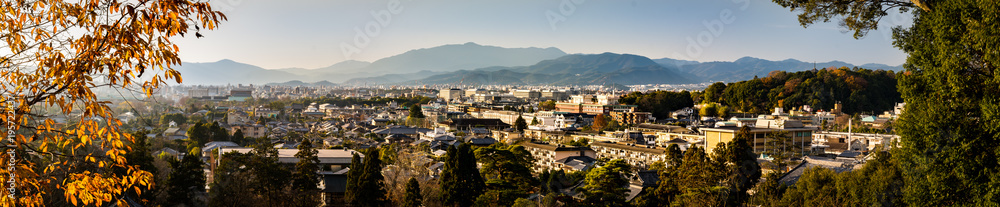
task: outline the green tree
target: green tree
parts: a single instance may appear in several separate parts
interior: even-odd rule
[[[543,109],[541,110],[549,111],[554,110],[556,106],[556,102],[553,100],[549,100],[547,101],[546,101],[539,103],[539,108]]]
[[[530,124],[533,125],[538,125],[539,123],[538,119],[536,118],[538,117],[533,117],[533,118]]]
[[[714,117],[718,116],[718,105],[713,103],[714,104],[707,104],[700,109],[699,111],[699,115],[705,117]]]
[[[477,206],[489,205],[506,206],[512,205],[513,200],[517,198],[526,196],[533,191],[538,182],[531,174],[531,168],[534,164],[534,158],[524,147],[517,145],[506,145],[502,143],[498,143],[487,147],[482,147],[475,150],[475,154],[477,159],[482,165],[480,172],[486,180],[487,191],[478,197],[476,201]]]
[[[702,101],[705,102],[717,102],[721,103],[722,101],[721,102],[722,95],[726,87],[726,84],[722,82],[716,82],[706,88],[703,93],[703,97]]]
[[[422,198],[420,186],[418,181],[414,178],[410,178],[406,185],[406,193],[404,197],[404,202],[403,207],[418,207],[422,205]]]
[[[527,129],[528,124],[527,123],[523,117],[519,115],[517,119],[515,121],[514,127],[516,131],[523,132],[524,129]]]
[[[766,135],[765,147],[767,150],[766,154],[772,158],[772,162],[777,166],[779,172],[785,172],[787,166],[790,162],[790,159],[797,156],[798,152],[800,152],[800,147],[793,143],[793,138],[788,131],[774,131]]]
[[[159,123],[160,126],[164,126],[164,127],[168,126],[171,121],[178,125],[178,126],[187,122],[187,117],[180,113],[172,113],[168,114],[165,114],[161,115]]]
[[[247,139],[244,135],[241,129],[237,129],[230,138],[230,142],[231,141],[242,146],[242,145],[246,144],[246,139]]]
[[[191,148],[190,152],[183,157],[181,161],[176,161],[172,163],[172,171],[168,178],[169,186],[167,190],[169,205],[174,205],[183,204],[187,206],[199,206],[201,205],[196,198],[201,193],[205,192],[206,179],[204,173],[204,164],[201,159],[200,148]]]
[[[735,137],[732,141],[719,144],[715,151],[715,159],[722,163],[725,169],[725,176],[722,181],[729,191],[726,195],[727,198],[726,203],[735,204],[741,204],[747,201],[749,198],[747,191],[756,185],[761,175],[761,169],[757,161],[756,156],[750,143],[752,139],[749,127],[744,126],[737,132]]]
[[[586,185],[580,189],[585,196],[584,203],[593,206],[623,206],[627,205],[625,198],[628,194],[629,190],[628,188],[629,182],[626,177],[627,173],[631,172],[631,167],[623,160],[615,159],[607,162],[604,166],[593,169],[587,173],[586,180]]]
[[[320,171],[318,154],[318,150],[314,147],[309,139],[303,139],[296,149],[300,150],[294,156],[299,160],[295,166],[295,171],[292,175],[292,189],[297,190],[296,194],[299,195],[296,202],[297,206],[315,206],[319,204],[319,191],[317,185],[319,182],[319,175],[316,173]]]
[[[133,149],[123,156],[128,160],[129,164],[138,166],[138,169],[149,172],[154,176],[154,180],[160,180],[158,170],[154,164],[155,159],[152,155],[150,149],[150,144],[146,135],[149,131],[137,131],[132,133],[134,140],[129,146]],[[147,205],[152,205],[154,200],[156,199],[156,195],[152,193],[143,193],[141,194],[133,189],[129,189],[127,193],[141,203]],[[117,175],[127,175],[127,168],[117,167],[115,169]],[[151,189],[149,190],[143,190],[143,192],[149,192],[156,189]],[[161,186],[152,186],[155,188],[161,188]]]
[[[379,150],[373,148],[366,150],[363,164],[357,165],[352,162],[352,167],[359,167],[350,169],[356,173],[348,175],[349,182],[356,182],[352,185],[348,183],[348,196],[350,196],[349,202],[354,206],[384,206],[388,204],[388,200],[386,196],[386,190],[383,182],[384,178],[381,173],[382,163],[379,154]]]
[[[720,199],[728,188],[724,186],[720,186],[723,174],[723,168],[720,163],[710,158],[701,147],[691,147],[685,152],[683,161],[668,181],[676,182],[676,189],[666,188],[667,192],[677,195],[673,199],[672,204],[686,206],[712,206],[721,205],[724,200]]]
[[[409,114],[408,116],[413,118],[420,119],[427,117],[422,113],[422,112],[420,104],[413,104],[413,105],[409,107]]]
[[[485,192],[485,182],[477,167],[477,159],[468,144],[460,144],[457,148],[451,147],[447,150],[444,168],[441,173],[441,189],[443,202],[447,205],[456,206],[472,206],[478,197]]]

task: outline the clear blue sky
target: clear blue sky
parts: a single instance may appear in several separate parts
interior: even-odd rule
[[[578,0],[553,1],[523,0],[488,1],[480,0],[399,0],[395,15],[390,12],[389,0],[287,0],[277,1],[255,0],[212,0],[213,7],[226,13],[228,19],[218,30],[203,32],[206,37],[198,39],[191,37],[175,40],[181,48],[181,59],[186,62],[211,62],[223,59],[230,59],[271,69],[296,67],[315,68],[331,65],[348,59],[372,61],[414,49],[470,42],[505,47],[557,47],[568,53],[599,53],[608,52],[636,54],[654,58],[668,58],[704,61],[731,61],[747,55],[776,61],[791,58],[809,62],[839,60],[854,64],[875,63],[898,65],[905,61],[905,54],[892,46],[890,25],[910,25],[909,14],[894,14],[883,19],[881,28],[859,41],[838,27],[836,21],[803,28],[798,23],[795,14],[769,1],[751,0]],[[378,34],[369,36],[368,45],[355,45],[356,28],[365,31],[367,26]],[[392,14],[383,27],[372,13]],[[722,22],[722,31],[705,27],[706,22]],[[346,56],[341,43],[358,48],[354,53]],[[731,16],[726,19],[719,16],[727,11]]]

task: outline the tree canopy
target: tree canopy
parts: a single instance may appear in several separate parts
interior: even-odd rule
[[[6,13],[0,17],[0,27],[4,32],[0,47],[5,50],[0,56],[0,91],[4,91],[0,107],[17,110],[14,119],[2,118],[5,123],[14,123],[17,134],[15,139],[19,151],[31,150],[32,154],[18,154],[16,167],[0,169],[0,174],[17,176],[16,197],[0,196],[0,204],[21,206],[48,206],[124,204],[124,189],[140,191],[149,189],[153,182],[151,173],[132,166],[124,156],[129,150],[124,143],[133,141],[133,137],[119,129],[121,124],[107,102],[99,99],[95,93],[97,89],[143,91],[148,97],[168,80],[181,81],[180,73],[171,67],[181,63],[178,53],[181,49],[171,41],[179,35],[203,36],[197,30],[215,28],[226,16],[212,9],[208,2],[183,0],[169,1],[131,1],[109,0],[54,1],[26,0],[22,1],[3,1],[0,6]],[[77,112],[81,114],[73,126],[62,128],[40,111],[32,111],[43,106],[66,115]],[[100,168],[126,167],[125,174],[117,174]]]

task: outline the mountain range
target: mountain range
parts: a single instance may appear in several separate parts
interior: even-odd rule
[[[185,63],[173,67],[182,74],[185,85],[263,84],[270,83],[277,85],[357,85],[388,84],[399,85],[444,84],[488,85],[499,84],[566,85],[621,84],[625,85],[644,84],[679,84],[721,81],[730,82],[750,79],[756,76],[762,77],[775,70],[792,72],[830,67],[856,67],[851,64],[839,61],[812,63],[792,59],[774,61],[751,57],[744,57],[731,62],[723,61],[703,62],[665,58],[653,59],[638,55],[609,53],[595,54],[568,54],[556,48],[507,48],[467,43],[412,50],[371,62],[348,60],[326,67],[310,69],[299,68],[268,69],[229,60],[205,63]],[[882,64],[865,64],[857,67],[898,71],[903,69],[899,66],[890,66]]]

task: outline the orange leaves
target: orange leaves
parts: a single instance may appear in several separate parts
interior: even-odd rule
[[[123,155],[128,149],[118,128],[121,124],[114,115],[112,110],[94,94],[94,89],[105,84],[122,88],[138,86],[149,96],[164,83],[164,78],[182,81],[181,74],[169,65],[182,62],[178,57],[179,47],[171,42],[170,38],[195,29],[191,25],[200,25],[207,29],[214,29],[225,15],[212,9],[208,3],[191,0],[159,0],[146,1],[96,0],[64,1],[58,0],[21,0],[17,1],[0,1],[0,9],[6,15],[0,15],[0,48],[7,47],[0,55],[0,67],[15,69],[2,71],[0,91],[24,95],[17,99],[22,108],[16,121],[31,130],[17,136],[20,144],[31,148],[43,157],[45,167],[18,166],[26,170],[43,169],[43,174],[24,178],[18,185],[35,187],[35,191],[26,191],[18,200],[17,206],[42,206],[42,192],[55,192],[53,188],[64,189],[66,200],[74,205],[102,205],[110,202],[125,189],[140,189],[152,184],[151,173],[133,169]],[[38,106],[52,107],[67,115],[74,114],[76,122],[66,125],[72,129],[60,132],[59,125],[50,119],[23,114]],[[94,165],[100,168],[125,166],[130,169],[127,175],[116,175],[94,169]],[[142,73],[152,73],[152,79],[136,80]],[[62,180],[55,180],[55,174],[70,175]],[[65,35],[70,30],[74,31],[74,35]]]

